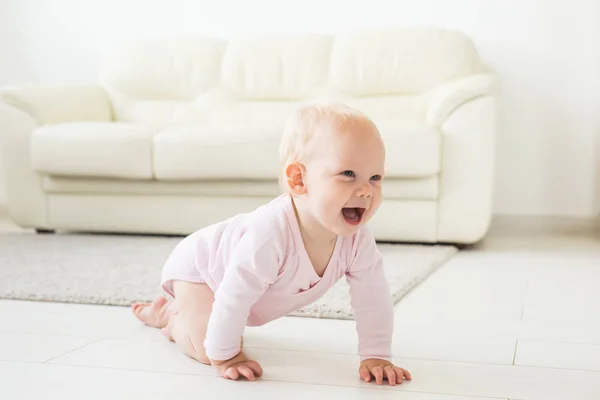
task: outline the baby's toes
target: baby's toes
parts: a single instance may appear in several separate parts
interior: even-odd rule
[[[168,300],[163,296],[156,298],[152,303],[149,304],[151,308],[153,313],[155,312],[157,313],[167,304]]]
[[[156,327],[154,321],[153,315],[152,315],[150,306],[147,304],[141,304],[136,307],[132,309],[135,316],[142,322],[147,325],[151,326]]]
[[[139,318],[141,313],[147,305],[145,304],[140,303],[136,303],[132,305],[132,310],[135,315]]]
[[[150,303],[135,303],[132,305],[132,309],[135,311],[140,311],[149,306],[150,306]]]

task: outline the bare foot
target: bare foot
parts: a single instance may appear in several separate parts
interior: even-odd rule
[[[156,299],[151,303],[134,303],[132,306],[132,310],[135,316],[141,321],[147,325],[157,328],[162,328],[166,327],[170,316],[172,314],[171,305],[166,298],[161,296]]]

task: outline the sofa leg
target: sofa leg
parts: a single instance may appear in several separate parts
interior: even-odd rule
[[[54,234],[55,232],[55,230],[50,229],[46,229],[36,228],[35,230],[37,234]]]

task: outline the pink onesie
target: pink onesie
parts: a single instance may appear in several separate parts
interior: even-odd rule
[[[240,351],[240,340],[246,326],[259,326],[310,304],[319,298],[340,279],[345,276],[350,287],[351,303],[354,310],[359,342],[358,349],[360,359],[377,358],[391,361],[391,345],[393,329],[393,304],[382,266],[382,259],[372,235],[364,224],[353,237],[338,237],[333,254],[322,277],[316,273],[304,247],[291,199],[288,195],[282,195],[250,213],[238,215],[200,230],[183,239],[175,248],[163,267],[162,288],[173,296],[172,280],[206,283],[215,294],[212,313],[209,321],[204,345],[209,358],[217,360],[230,359]]]

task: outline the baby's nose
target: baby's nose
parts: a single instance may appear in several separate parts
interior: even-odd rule
[[[373,193],[372,192],[371,188],[369,185],[365,185],[365,186],[360,187],[357,192],[357,196],[360,197],[371,198]]]

